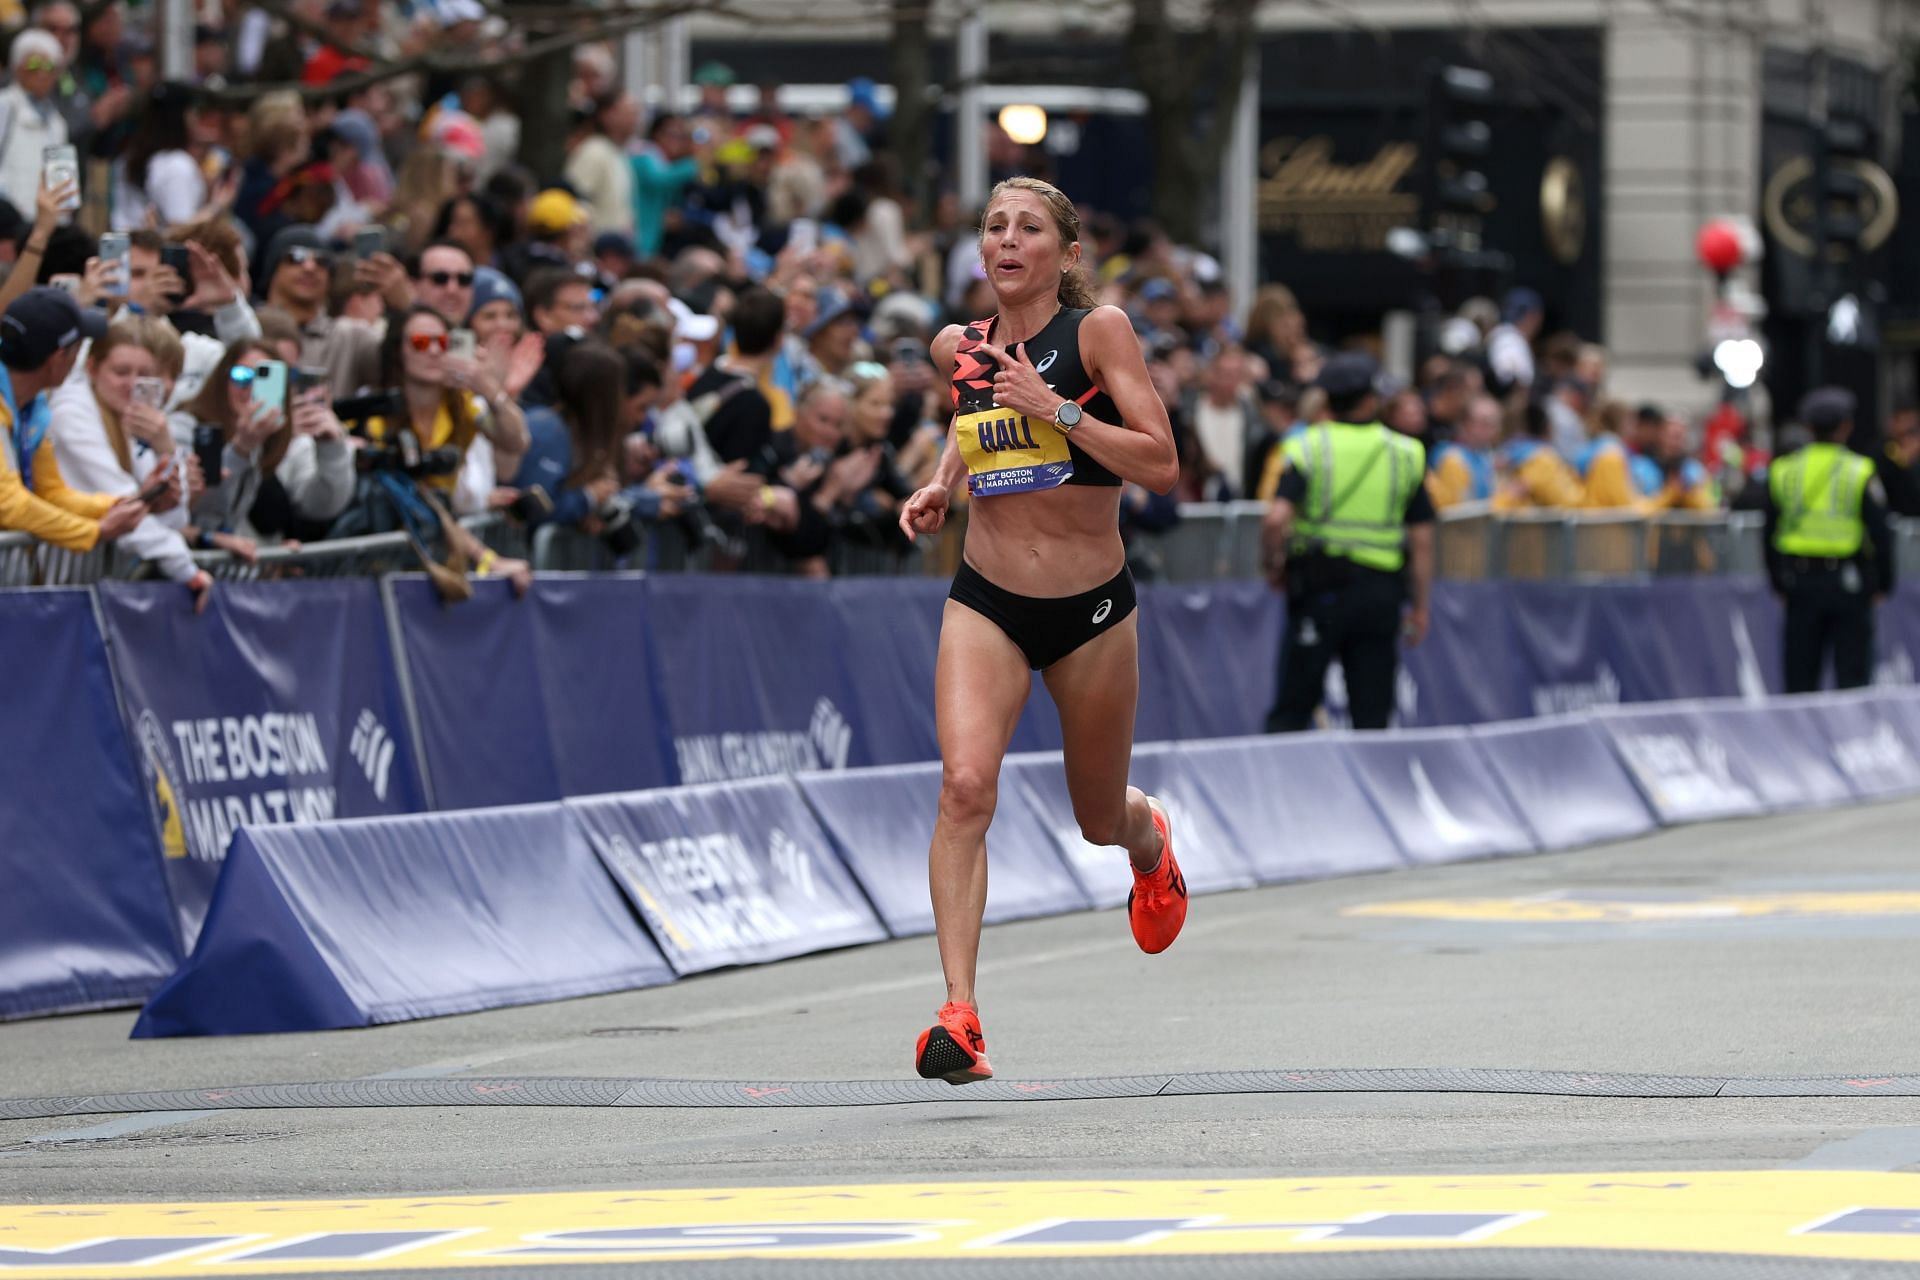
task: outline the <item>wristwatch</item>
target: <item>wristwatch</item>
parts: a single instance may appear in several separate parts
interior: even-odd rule
[[[1055,425],[1064,433],[1068,433],[1082,421],[1083,415],[1082,406],[1073,400],[1064,400],[1056,410],[1053,419]]]

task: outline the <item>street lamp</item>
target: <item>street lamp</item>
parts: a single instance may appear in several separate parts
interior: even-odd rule
[[[1023,146],[1037,145],[1045,139],[1048,128],[1048,119],[1045,110],[1038,105],[1028,104],[1009,104],[1002,107],[998,115],[998,124],[1013,143]]]

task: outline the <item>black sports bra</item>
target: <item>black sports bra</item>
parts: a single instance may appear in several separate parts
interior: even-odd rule
[[[1014,349],[1021,349],[1055,392],[1082,405],[1086,415],[1118,426],[1122,421],[1112,399],[1092,382],[1081,359],[1078,338],[1079,325],[1090,312],[1087,308],[1062,308],[1039,333],[1024,343],[1014,344]],[[978,349],[980,343],[989,340],[997,316],[966,325],[957,349],[951,390],[956,409],[963,413],[984,410],[992,406],[992,380],[997,362]],[[1074,470],[1064,484],[1119,487],[1120,478],[1073,443],[1069,434],[1067,443]]]

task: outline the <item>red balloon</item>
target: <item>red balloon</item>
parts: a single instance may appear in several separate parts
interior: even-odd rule
[[[1744,255],[1738,234],[1729,223],[1716,220],[1702,227],[1696,239],[1696,253],[1702,263],[1717,274],[1724,275],[1740,265]]]

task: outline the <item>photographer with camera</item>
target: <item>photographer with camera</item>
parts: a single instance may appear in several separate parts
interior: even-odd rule
[[[496,486],[496,445],[515,467],[527,444],[524,416],[476,362],[448,356],[449,328],[437,311],[418,305],[390,322],[381,347],[380,385],[391,390],[335,403],[335,410],[364,443],[356,459],[363,476],[357,500],[337,524],[333,536],[390,531],[406,523],[394,506],[392,486],[367,482],[380,474],[398,475],[435,494],[461,515],[483,511]],[[464,388],[472,384],[485,388],[480,394]]]
[[[627,394],[627,363],[615,350],[596,340],[586,340],[565,351],[555,370],[556,402],[549,408],[534,409],[528,417],[533,443],[514,480],[518,498],[508,509],[532,526],[553,522],[601,537],[614,556],[630,555],[643,542],[631,502],[622,496],[619,470]]]
[[[121,546],[194,592],[196,612],[204,610],[211,593],[212,577],[195,563],[183,534],[191,504],[205,483],[192,453],[177,448],[163,409],[185,358],[180,338],[170,325],[156,317],[125,313],[108,326],[106,334],[91,344],[84,378],[72,378],[51,396],[51,430],[61,471],[78,487],[121,496],[137,496],[152,512],[119,540]]]
[[[344,509],[354,493],[354,460],[342,426],[329,405],[324,383],[311,383],[289,391],[287,406],[259,398],[260,371],[277,357],[262,341],[245,340],[234,344],[197,397],[184,407],[194,423],[191,440],[209,485],[192,507],[193,532],[199,545],[224,547],[249,560],[256,542],[296,540],[324,530]]]

